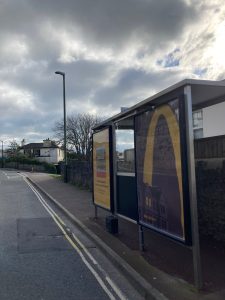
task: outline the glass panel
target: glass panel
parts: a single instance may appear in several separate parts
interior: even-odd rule
[[[116,136],[116,142],[117,164],[117,172],[131,173],[135,173],[135,168],[134,161],[135,163],[134,146],[134,136],[133,123],[133,119],[127,119],[115,124],[117,125]]]
[[[132,173],[130,172],[135,172],[134,163],[134,131],[132,130],[116,130],[116,142],[117,162],[117,171],[120,172],[127,172]]]

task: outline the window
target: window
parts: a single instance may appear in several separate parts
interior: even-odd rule
[[[197,110],[199,111],[194,111],[192,115],[193,119],[193,127],[194,133],[193,131],[194,136],[194,140],[195,139],[203,138],[203,115],[202,110]]]
[[[194,129],[194,139],[198,139],[203,138],[203,129],[201,128],[199,129]]]
[[[33,152],[34,156],[36,157],[40,157],[40,149],[34,149]]]
[[[197,110],[199,111],[194,111],[192,115],[193,119],[193,126],[194,130],[196,128],[203,128],[203,117],[202,110]]]

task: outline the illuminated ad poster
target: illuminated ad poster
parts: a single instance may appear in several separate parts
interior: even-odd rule
[[[179,100],[177,99],[158,107],[153,110],[138,115],[135,120],[136,146],[137,191],[138,195],[139,223],[183,242],[185,242],[186,237],[185,230],[184,202],[183,197],[182,168],[179,117]]]
[[[111,179],[110,168],[110,136],[111,136],[109,128],[93,134],[93,194],[94,204],[109,210],[111,210],[111,190],[110,183]]]

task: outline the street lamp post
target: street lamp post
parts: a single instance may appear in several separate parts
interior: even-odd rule
[[[2,169],[4,167],[3,160],[3,141],[1,141],[2,145],[2,150],[1,148],[2,152]]]
[[[66,182],[68,181],[67,174],[67,145],[66,128],[66,104],[65,87],[65,73],[60,71],[56,71],[55,74],[61,75],[63,78],[63,102],[64,118],[64,160],[65,164],[64,173],[64,182]]]

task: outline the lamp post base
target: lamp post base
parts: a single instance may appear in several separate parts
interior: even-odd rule
[[[65,163],[64,168],[64,182],[67,183],[68,181],[68,167]]]

